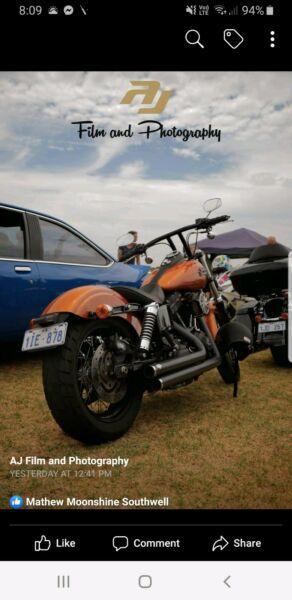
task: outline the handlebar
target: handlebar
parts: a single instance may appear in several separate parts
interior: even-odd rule
[[[208,217],[205,218],[197,219],[195,223],[191,225],[185,226],[163,235],[151,241],[146,244],[137,244],[134,248],[127,250],[126,260],[135,256],[143,254],[147,251],[147,249],[155,245],[161,241],[164,240],[171,242],[170,238],[174,236],[179,236],[183,242],[187,252],[187,245],[182,235],[184,232],[195,229],[200,230],[206,230],[207,232],[215,225],[219,223],[228,221],[231,216],[225,215],[209,219]],[[171,247],[175,249],[174,243]]]
[[[231,217],[227,215],[222,215],[222,216],[211,218],[212,219],[207,218],[197,219],[195,224],[195,228],[200,229],[208,229],[219,223],[228,221]]]
[[[137,244],[136,246],[131,249],[127,250],[126,260],[128,260],[128,259],[141,254],[144,254],[146,250],[146,245],[144,244]]]

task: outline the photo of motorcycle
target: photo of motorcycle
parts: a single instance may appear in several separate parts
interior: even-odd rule
[[[233,384],[235,396],[239,377],[239,362],[247,357],[252,350],[253,340],[250,328],[235,318],[234,311],[229,311],[216,283],[208,261],[203,251],[191,248],[188,239],[189,232],[211,234],[213,226],[230,220],[226,215],[210,218],[209,214],[221,206],[221,199],[213,199],[205,203],[206,217],[197,219],[194,223],[174,230],[152,240],[146,244],[138,244],[126,255],[145,256],[149,265],[148,251],[156,245],[167,245],[169,251],[158,267],[149,272],[140,289],[120,285],[111,287],[96,285],[79,287],[66,292],[51,302],[40,317],[32,320],[30,329],[24,336],[22,351],[45,350],[43,361],[43,381],[46,400],[54,418],[66,434],[85,443],[101,443],[119,438],[131,427],[139,411],[143,394],[172,389],[190,384],[205,372],[217,368],[226,383]]]

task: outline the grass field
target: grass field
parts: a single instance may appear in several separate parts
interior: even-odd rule
[[[15,493],[26,496],[61,498],[69,496],[92,498],[100,495],[115,498],[144,496],[151,497],[169,496],[171,508],[287,508],[292,506],[291,465],[291,418],[292,370],[277,368],[268,351],[250,357],[242,366],[242,378],[237,399],[232,398],[232,388],[222,382],[216,370],[201,377],[199,382],[178,391],[155,395],[145,398],[141,411],[132,429],[121,440],[99,447],[86,447],[64,435],[51,417],[43,394],[41,376],[41,361],[39,357],[14,358],[0,365],[1,435],[3,468],[0,482],[2,507],[7,506],[8,498]],[[121,456],[130,458],[128,469],[115,468],[111,478],[24,479],[12,480],[9,473],[11,456],[37,455],[45,458],[76,454],[80,456],[109,457]]]

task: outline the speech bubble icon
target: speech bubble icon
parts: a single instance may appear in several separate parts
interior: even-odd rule
[[[119,550],[128,548],[129,545],[129,541],[128,537],[124,536],[115,536],[112,541],[113,546],[116,551],[118,552]]]

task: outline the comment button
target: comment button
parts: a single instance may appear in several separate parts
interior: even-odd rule
[[[112,541],[113,548],[118,552],[118,551],[127,549],[129,545],[129,540],[127,536],[115,536]]]

